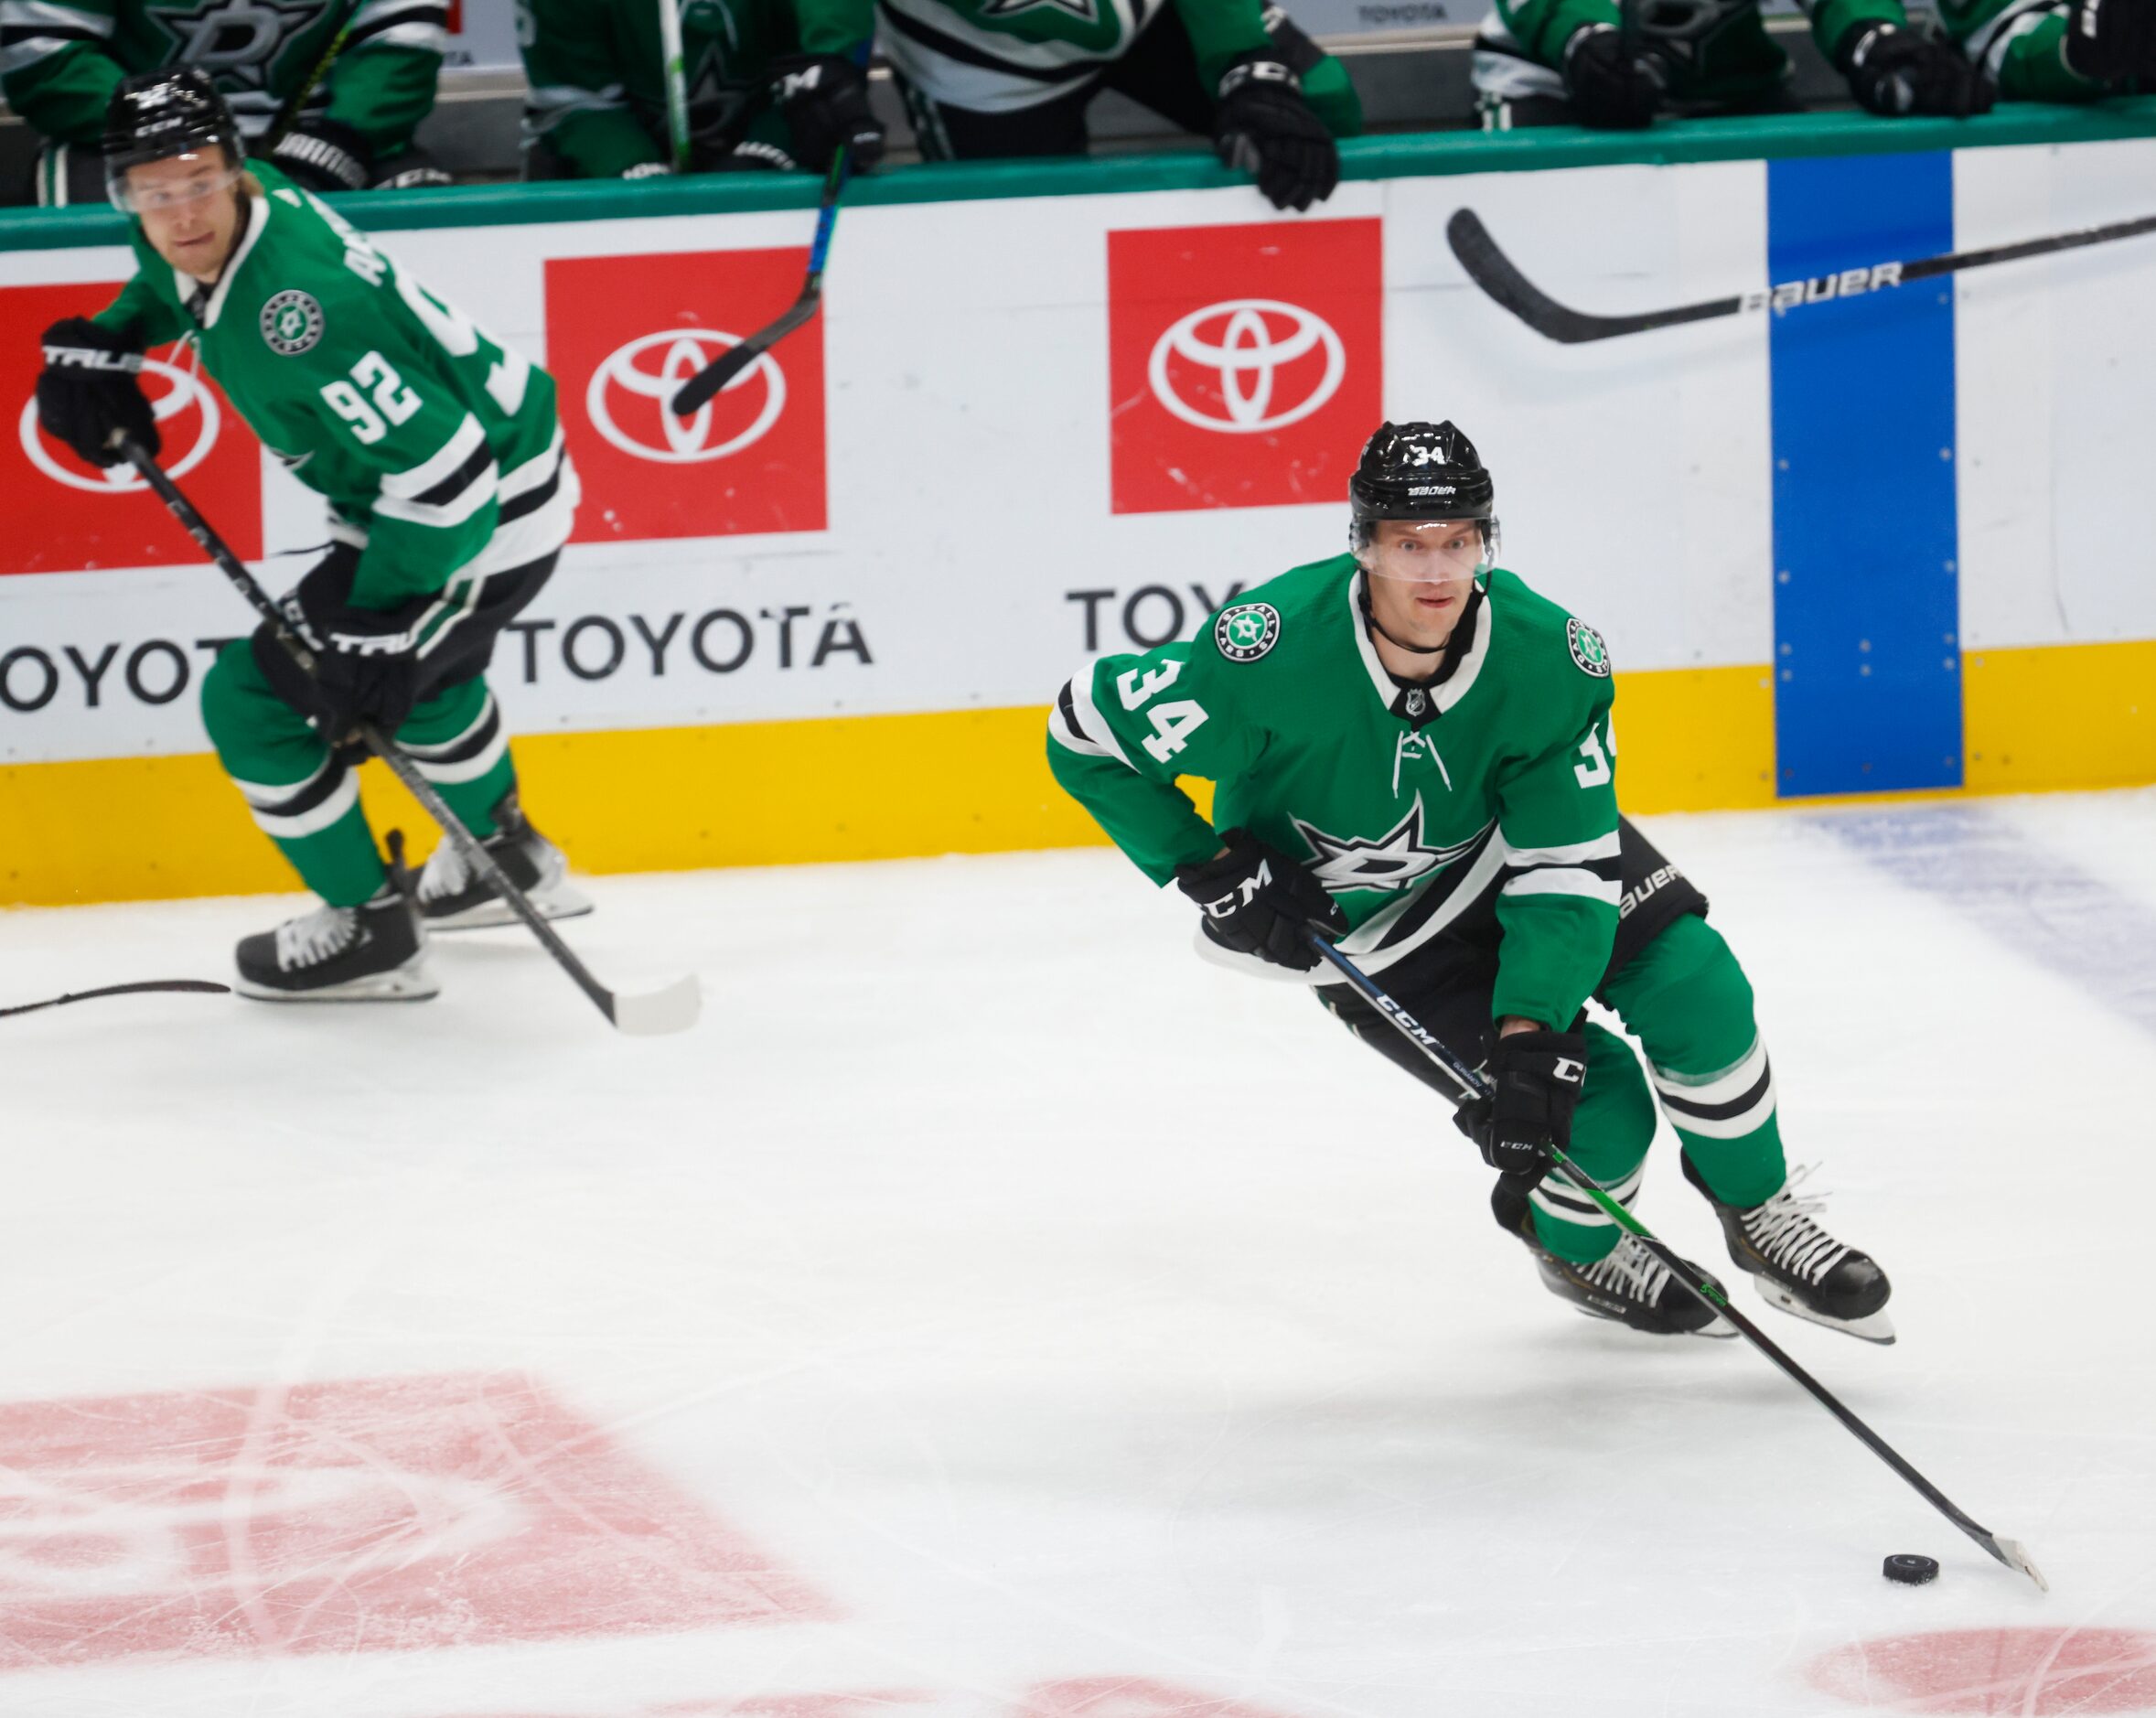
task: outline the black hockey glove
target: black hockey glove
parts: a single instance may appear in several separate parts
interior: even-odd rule
[[[2076,0],[2067,12],[2068,26],[2064,48],[2066,66],[2080,76],[2106,85],[2120,86],[2134,79],[2156,79],[2156,0]]]
[[[1242,829],[1222,832],[1226,852],[1207,864],[1180,865],[1174,875],[1178,886],[1203,909],[1205,935],[1226,949],[1298,971],[1317,966],[1320,957],[1307,946],[1303,931],[1314,927],[1335,938],[1347,931],[1347,922],[1337,903],[1308,870]]]
[[[1570,1151],[1571,1118],[1582,1088],[1587,1049],[1584,1035],[1538,1030],[1500,1036],[1490,1056],[1491,1098],[1462,1105],[1455,1114],[1455,1124],[1476,1144],[1486,1164],[1531,1188],[1551,1166],[1550,1146]]]
[[[1284,60],[1271,49],[1252,49],[1231,59],[1218,84],[1214,131],[1217,153],[1225,165],[1254,175],[1260,192],[1277,208],[1303,210],[1329,197],[1339,181],[1339,157],[1335,139],[1302,96],[1299,78]]]
[[[122,463],[124,456],[112,445],[117,433],[132,435],[155,457],[161,446],[151,403],[140,387],[141,352],[139,343],[87,318],[71,317],[54,324],[43,336],[45,367],[36,386],[37,412],[46,429],[85,461],[102,467]]]
[[[413,628],[436,600],[425,596],[389,611],[353,607],[349,597],[359,558],[358,549],[339,543],[309,571],[280,604],[292,630],[316,653],[316,670],[311,682],[299,679],[266,621],[256,634],[255,655],[281,693],[316,720],[325,738],[338,746],[350,742],[357,723],[370,720],[389,736],[402,727],[417,700],[421,669]]]
[[[827,172],[839,148],[851,145],[853,171],[871,172],[882,160],[885,147],[885,130],[871,110],[866,72],[845,55],[798,55],[775,61],[772,94],[782,109],[800,163],[812,172]]]
[[[372,149],[365,138],[354,129],[337,121],[316,119],[281,138],[271,151],[271,163],[304,189],[320,193],[351,191],[367,188],[373,177]]]
[[[1663,85],[1657,64],[1651,58],[1627,47],[1621,31],[1604,23],[1575,31],[1565,46],[1561,70],[1568,97],[1579,123],[1591,128],[1621,130],[1642,129],[1651,124],[1663,99]]]
[[[1915,114],[1968,117],[1988,112],[1997,93],[1982,69],[1948,42],[1915,28],[1885,24],[1860,24],[1846,33],[1835,59],[1858,102],[1872,113],[1890,117]]]

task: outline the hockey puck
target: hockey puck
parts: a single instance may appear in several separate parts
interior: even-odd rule
[[[1933,1581],[1938,1574],[1940,1566],[1936,1560],[1925,1555],[1911,1553],[1888,1554],[1883,1562],[1882,1573],[1889,1581],[1910,1585],[1921,1585]]]

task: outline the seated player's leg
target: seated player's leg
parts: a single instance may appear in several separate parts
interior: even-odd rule
[[[1671,1279],[1663,1267],[1579,1194],[1547,1181],[1526,1197],[1506,1177],[1493,1201],[1499,1225],[1529,1245],[1547,1288],[1591,1315],[1612,1318],[1653,1334],[1734,1335]],[[1653,1104],[1630,1050],[1610,1032],[1588,1025],[1589,1068],[1572,1122],[1570,1154],[1584,1171],[1628,1203],[1639,1186],[1639,1170],[1655,1129]],[[1496,1037],[1490,1009],[1496,957],[1486,950],[1441,940],[1377,975],[1378,982],[1417,1021],[1472,1064],[1485,1064]],[[1318,999],[1363,1041],[1452,1101],[1459,1097],[1449,1082],[1354,988],[1321,986]]]
[[[1795,1196],[1781,1142],[1771,1066],[1755,1022],[1752,987],[1728,945],[1704,919],[1687,912],[1675,918],[1606,981],[1602,993],[1645,1049],[1662,1106],[1682,1141],[1685,1174],[1713,1203],[1734,1262],[1754,1275],[1764,1298],[1785,1310],[1878,1341],[1893,1339],[1884,1307],[1892,1286],[1871,1257],[1833,1239],[1816,1220],[1819,1201]]]
[[[1046,102],[1005,112],[971,109],[937,98],[914,81],[900,77],[899,87],[922,158],[931,161],[1083,156],[1089,142],[1084,113],[1098,87],[1098,80],[1089,76]]]
[[[424,963],[424,940],[399,878],[384,869],[359,800],[356,774],[278,691],[263,670],[252,639],[227,644],[205,678],[201,701],[205,725],[225,768],[247,801],[251,814],[326,906],[268,932],[242,939],[236,954],[241,993],[270,1000],[423,1000],[437,993]]]
[[[567,879],[567,863],[563,854],[533,827],[521,811],[514,766],[498,703],[481,675],[473,675],[416,706],[397,735],[397,743],[515,886],[550,919],[590,913],[592,904]],[[431,931],[517,924],[515,913],[467,867],[454,843],[443,839],[430,855],[419,881],[417,897],[420,915]]]
[[[2019,13],[2001,29],[1985,55],[2002,100],[2077,104],[2094,102],[2130,87],[2130,72],[2113,81],[2076,70],[2066,53],[2070,7],[2064,0],[2051,6]]]

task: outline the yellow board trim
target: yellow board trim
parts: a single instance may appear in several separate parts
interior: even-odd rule
[[[1026,708],[531,736],[515,742],[526,804],[585,873],[860,860],[1098,844],[1105,838],[1055,783],[1045,762],[1046,709]],[[297,884],[209,754],[0,767],[0,906],[289,891]],[[1964,658],[1968,791],[2020,791],[2156,782],[2156,641],[1970,652]],[[1621,800],[1635,812],[1744,809],[1775,804],[1771,670],[1761,665],[1619,674],[1615,714]],[[427,820],[378,765],[362,771],[363,797],[376,829],[405,828],[416,858],[433,843]]]

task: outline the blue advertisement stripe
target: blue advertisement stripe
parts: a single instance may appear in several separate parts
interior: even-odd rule
[[[1963,777],[1958,613],[1954,289],[1944,281],[1871,290],[1875,265],[1952,250],[1952,157],[1940,154],[1772,161],[1767,165],[1769,279],[1810,282],[1805,300],[1775,314],[1770,322],[1775,565],[1776,791],[1782,797],[1959,786]]]

